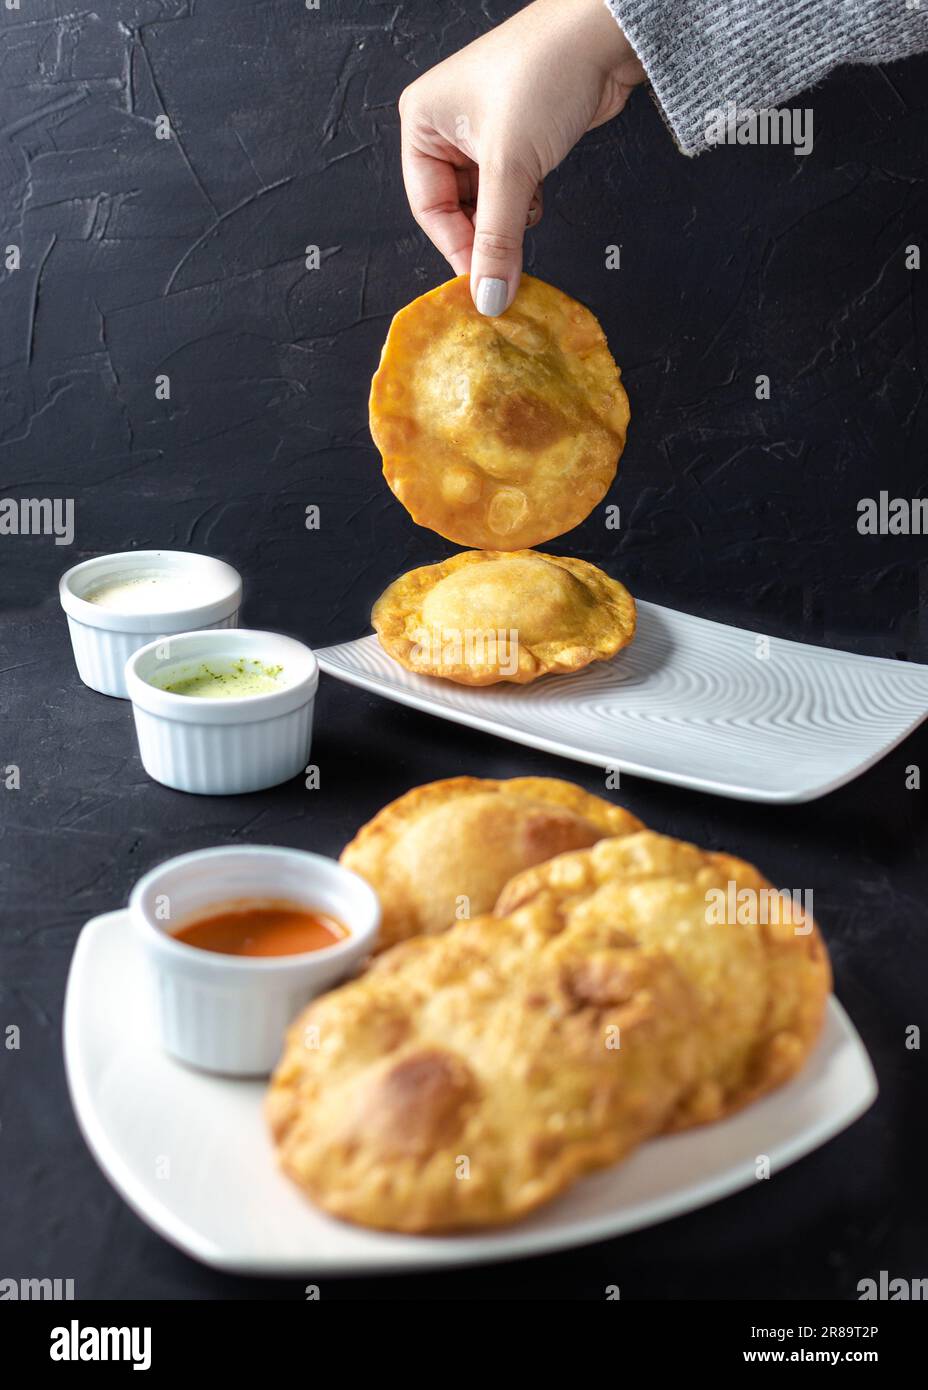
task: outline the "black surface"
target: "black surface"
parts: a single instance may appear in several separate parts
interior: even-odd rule
[[[73,1277],[83,1298],[302,1298],[302,1282],[257,1282],[218,1276],[170,1248],[135,1218],[98,1172],[76,1129],[62,1074],[59,1022],[68,963],[81,924],[122,902],[141,871],[184,849],[237,841],[283,843],[335,853],[366,817],[410,785],[449,774],[555,774],[602,791],[598,773],[434,720],[324,679],[317,706],[315,752],[323,785],[222,800],[185,797],[149,782],[137,762],[129,708],[79,684],[54,589],[61,570],[92,554],[135,546],[185,547],[226,557],[245,575],[247,624],[288,630],[317,646],[365,632],[370,602],[396,573],[454,549],[412,523],[385,486],[366,426],[366,389],[392,312],[447,273],[408,216],[399,176],[396,96],[413,76],[515,7],[327,2],[318,13],[295,3],[104,3],[90,13],[34,0],[18,14],[0,8],[0,245],[22,245],[23,270],[0,276],[0,496],[74,497],[78,529],[70,548],[45,537],[1,537],[3,761],[21,767],[21,790],[0,790],[0,1026],[21,1028],[20,1051],[0,1050],[0,1276]],[[554,548],[603,562],[641,596],[770,633],[927,661],[925,538],[858,536],[857,501],[882,489],[911,499],[923,488],[926,447],[926,274],[905,269],[905,246],[925,241],[928,59],[885,68],[844,70],[814,92],[815,152],[738,148],[684,160],[643,91],[617,123],[592,134],[548,182],[545,222],[529,241],[528,266],[593,307],[625,372],[634,419],[612,502],[622,505],[622,531],[606,531],[602,509]],[[865,1275],[924,1276],[926,1224],[922,1167],[928,1135],[922,1053],[905,1049],[905,1028],[926,1023],[925,791],[905,789],[905,768],[928,763],[925,729],[861,780],[814,805],[781,809],[750,806],[626,779],[620,798],[654,828],[755,859],[776,883],[813,889],[841,997],[872,1054],[882,1089],[878,1104],[848,1132],[767,1184],[672,1223],[584,1250],[514,1265],[421,1277],[323,1282],[324,1297],[600,1298],[616,1282],[625,1298],[852,1298]],[[176,138],[155,140],[153,118],[169,111]],[[322,247],[322,269],[304,271],[303,247]],[[603,268],[608,244],[622,244],[622,271]],[[171,401],[155,400],[154,377],[170,373]],[[305,506],[322,506],[321,530],[303,528]],[[757,374],[772,378],[771,401],[755,400]]]

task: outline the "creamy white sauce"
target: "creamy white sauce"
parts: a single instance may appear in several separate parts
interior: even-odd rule
[[[105,609],[132,614],[164,612],[193,607],[209,600],[211,595],[205,591],[202,579],[195,580],[190,574],[165,571],[149,571],[126,575],[116,575],[102,582],[84,594],[84,599]]]

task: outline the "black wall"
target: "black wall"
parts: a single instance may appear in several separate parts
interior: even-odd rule
[[[406,83],[516,6],[329,0],[312,12],[298,0],[107,3],[59,19],[50,0],[25,0],[19,14],[0,10],[2,242],[22,245],[23,270],[2,277],[0,494],[75,497],[78,529],[71,549],[38,539],[0,548],[4,598],[24,606],[51,602],[57,572],[89,554],[135,545],[192,547],[228,557],[246,574],[249,622],[294,627],[289,601],[296,586],[305,598],[296,628],[314,644],[358,635],[378,591],[404,567],[438,558],[453,548],[414,525],[386,489],[366,426],[366,392],[392,312],[449,272],[410,218],[399,173],[397,97]],[[528,239],[528,267],[583,300],[601,317],[632,398],[632,431],[611,501],[622,506],[622,532],[606,532],[602,511],[553,547],[603,561],[639,595],[807,639],[917,656],[920,539],[858,535],[856,501],[881,489],[912,498],[925,482],[926,273],[905,269],[905,246],[927,239],[928,59],[878,69],[846,69],[798,104],[815,106],[815,150],[805,158],[783,148],[723,148],[690,161],[678,153],[644,90],[617,121],[589,136],[548,181],[545,221]],[[322,506],[322,530],[307,533],[302,519],[307,503]],[[621,270],[605,269],[606,245],[621,244]],[[155,399],[156,374],[170,374],[171,400]],[[156,139],[155,117],[168,113],[174,138]],[[321,247],[322,268],[305,270],[306,245]],[[755,399],[755,377],[771,377],[771,401]]]

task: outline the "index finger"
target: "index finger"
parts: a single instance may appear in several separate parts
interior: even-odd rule
[[[414,218],[439,251],[446,257],[457,275],[469,273],[474,235],[473,224],[461,208],[458,183],[458,171],[450,161],[424,152],[413,143],[404,132],[402,143],[402,165],[405,188]]]

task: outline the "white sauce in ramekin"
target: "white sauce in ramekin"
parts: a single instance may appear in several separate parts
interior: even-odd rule
[[[232,627],[237,620],[243,584],[236,570],[221,560],[191,552],[163,550],[140,550],[103,555],[81,562],[64,573],[59,582],[59,597],[67,619],[79,675],[86,685],[105,694],[126,698],[125,663],[129,656],[157,636],[164,637],[192,631]]]
[[[187,574],[170,573],[166,571],[153,572],[122,576],[118,575],[103,582],[83,595],[86,601],[112,611],[127,613],[147,613],[186,608],[210,600],[209,586]]]

